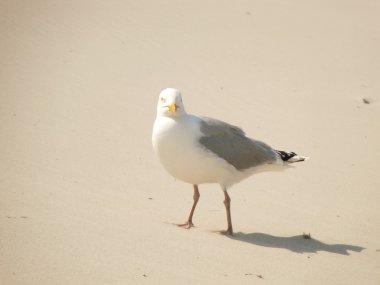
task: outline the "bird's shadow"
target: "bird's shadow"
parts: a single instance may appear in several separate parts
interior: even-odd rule
[[[281,248],[289,250],[293,252],[300,253],[316,253],[322,251],[338,254],[345,255],[350,255],[348,251],[360,252],[365,249],[363,247],[359,246],[343,244],[327,244],[310,237],[304,235],[300,235],[288,237],[280,237],[262,233],[245,233],[239,232],[229,237],[232,239],[260,246],[266,247],[277,248]]]

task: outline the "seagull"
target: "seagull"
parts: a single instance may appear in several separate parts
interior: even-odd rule
[[[231,200],[227,191],[231,186],[256,173],[267,171],[280,171],[284,169],[291,163],[303,161],[309,157],[297,155],[295,152],[279,151],[272,148],[264,142],[247,137],[241,128],[216,119],[188,114],[185,109],[180,92],[173,88],[167,88],[160,93],[157,106],[157,115],[153,127],[152,140],[153,148],[159,160],[163,166],[172,176],[193,186],[193,203],[187,221],[179,226],[188,229],[194,226],[193,221],[193,215],[200,196],[198,185],[208,183],[218,183],[224,194],[224,203],[226,210],[228,227],[224,234],[233,235],[230,206]]]

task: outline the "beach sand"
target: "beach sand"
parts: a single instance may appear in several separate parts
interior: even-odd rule
[[[0,176],[0,284],[328,284],[380,284],[380,78],[380,4],[376,1],[221,1],[43,1],[4,1],[0,2]],[[217,233],[226,228],[223,194],[218,185],[200,185],[201,197],[194,218],[196,228],[185,230],[172,225],[185,221],[192,202],[192,187],[169,176],[161,166],[151,147],[151,134],[159,91],[168,87],[180,88],[188,112],[218,118],[242,127],[249,136],[266,142],[275,148],[293,151],[312,158],[285,172],[257,174],[230,189],[235,236],[229,237]],[[303,233],[311,235],[311,239],[303,239]]]

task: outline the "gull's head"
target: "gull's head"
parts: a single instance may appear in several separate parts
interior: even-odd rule
[[[177,90],[173,88],[168,88],[160,92],[158,103],[157,106],[157,115],[165,116],[170,117],[177,117],[186,113],[183,105],[182,100],[181,93]]]

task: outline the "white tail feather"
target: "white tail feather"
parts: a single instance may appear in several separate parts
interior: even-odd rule
[[[309,157],[305,156],[296,155],[294,156],[287,161],[287,162],[294,163],[292,162],[297,162],[304,161],[309,159]]]

